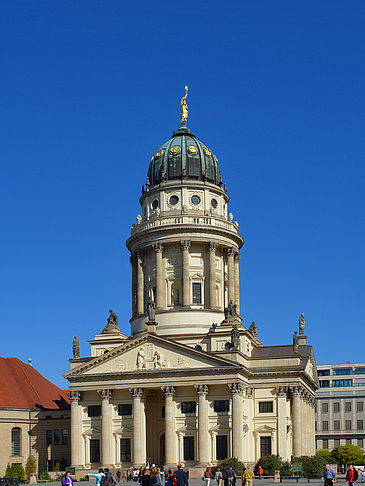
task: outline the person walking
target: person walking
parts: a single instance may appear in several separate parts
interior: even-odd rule
[[[257,470],[259,477],[260,481],[262,478],[263,472],[263,468],[259,465],[258,466],[258,470]]]
[[[182,468],[182,465],[179,464],[177,467],[177,471],[175,471],[173,475],[172,482],[174,486],[185,486],[183,485],[189,486],[188,481],[188,479],[186,473]],[[175,481],[176,479],[176,485],[175,483],[174,479]]]
[[[227,480],[227,486],[232,486],[233,482],[236,477],[236,474],[231,465],[226,469],[225,473]]]
[[[215,474],[215,478],[217,485],[217,486],[221,486],[223,475],[220,469],[220,467],[217,467]]]
[[[323,475],[324,482],[324,486],[330,486],[337,481],[336,475],[333,469],[331,469],[328,463],[325,467],[325,469]]]
[[[95,477],[96,479],[96,486],[100,486],[102,478],[106,476],[105,475],[104,472],[102,468],[99,468],[98,471],[98,473],[94,474],[90,474],[86,475],[90,478],[91,477]]]
[[[121,479],[121,471],[119,470],[117,470],[116,474],[117,482],[119,483]]]
[[[242,486],[252,486],[252,481],[254,477],[254,473],[252,469],[249,467],[246,469],[245,469],[242,475]]]
[[[151,482],[152,486],[162,486],[162,479],[161,475],[156,466],[152,466],[151,471]]]
[[[140,481],[141,486],[151,486],[152,482],[151,479],[151,471],[148,466],[143,470]]]
[[[354,486],[354,482],[356,482],[358,478],[358,474],[357,470],[352,466],[354,465],[350,465],[347,471],[345,481],[348,482],[349,486]]]
[[[61,482],[62,486],[72,486],[74,482],[78,482],[78,480],[72,478],[71,475],[70,471],[66,471],[66,472],[62,478]]]
[[[208,467],[207,467],[203,475],[205,482],[207,486],[210,486],[210,480],[211,480],[213,476],[212,477],[211,469]]]

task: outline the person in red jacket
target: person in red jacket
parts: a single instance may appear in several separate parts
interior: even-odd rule
[[[348,471],[347,469],[346,478],[346,482],[348,482],[349,486],[354,486],[354,481],[355,483],[358,478],[358,473],[356,469],[351,465],[350,464]]]

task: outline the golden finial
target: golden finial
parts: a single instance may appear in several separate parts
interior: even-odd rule
[[[188,86],[185,86],[185,96],[182,97],[181,102],[181,122],[185,124],[186,124],[187,119],[188,115],[188,107],[186,101],[187,96],[188,92]]]

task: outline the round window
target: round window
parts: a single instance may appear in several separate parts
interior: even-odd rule
[[[155,199],[152,203],[152,208],[153,210],[157,209],[157,208],[159,204],[157,199]]]
[[[212,199],[211,202],[211,204],[214,209],[217,208],[218,203],[216,199]]]
[[[179,197],[175,195],[174,195],[170,197],[169,201],[170,205],[171,205],[175,206],[179,201]]]
[[[191,198],[191,202],[195,205],[199,205],[201,201],[200,197],[197,195],[193,195]]]

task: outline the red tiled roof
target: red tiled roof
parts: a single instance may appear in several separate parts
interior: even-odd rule
[[[0,408],[21,408],[33,410],[42,410],[40,409],[53,410],[68,409],[70,402],[66,392],[60,389],[45,378],[36,370],[30,365],[24,363],[17,358],[0,358]]]

